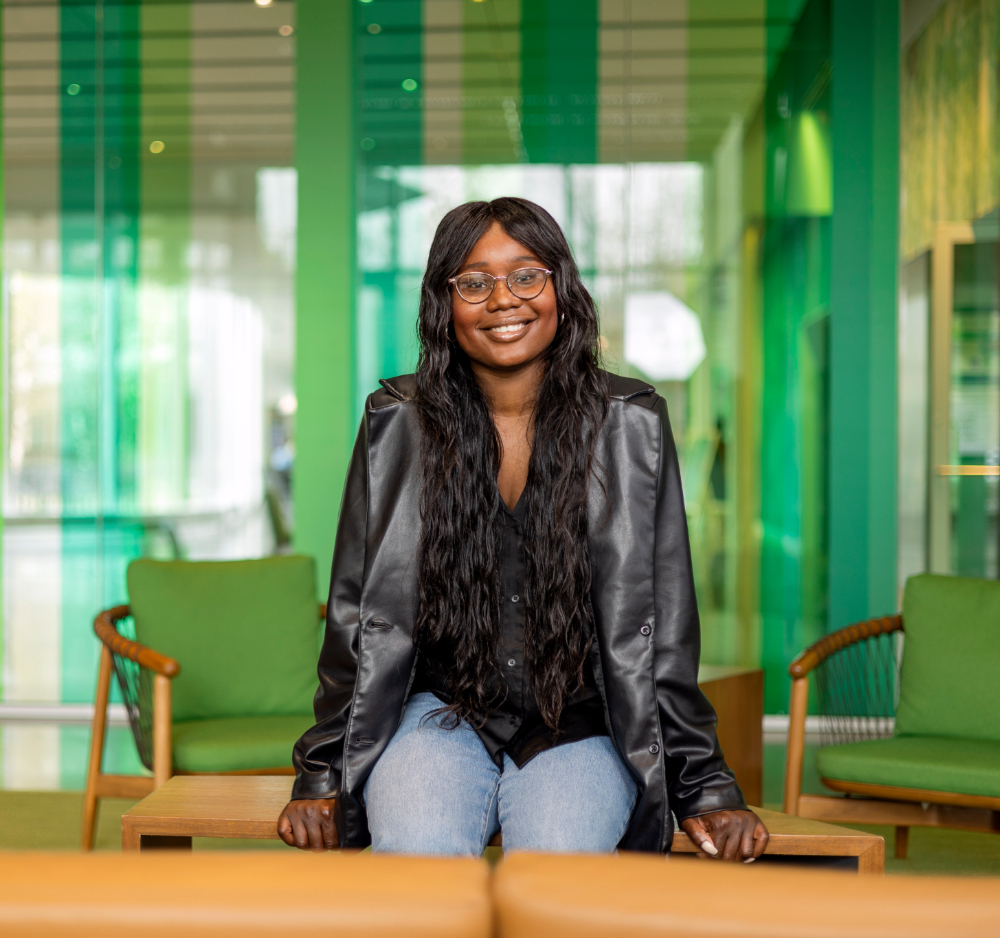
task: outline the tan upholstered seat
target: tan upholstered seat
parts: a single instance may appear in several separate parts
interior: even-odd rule
[[[330,935],[339,938],[488,938],[492,933],[488,866],[479,860],[385,857],[344,853],[316,855],[290,850],[286,853],[161,852],[140,855],[86,854],[0,853],[0,933],[6,938],[126,938],[181,935],[185,938],[286,938],[290,935]]]
[[[941,935],[982,938],[996,935],[1000,914],[1000,892],[995,879],[857,877],[842,873],[731,865],[685,858],[665,860],[654,856],[626,855],[607,857],[518,854],[506,858],[495,873],[494,896],[500,938],[691,938],[799,938],[937,938]]]

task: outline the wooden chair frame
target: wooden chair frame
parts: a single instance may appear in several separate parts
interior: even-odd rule
[[[120,634],[116,623],[132,615],[128,605],[120,605],[103,611],[94,619],[94,630],[101,643],[101,648],[84,803],[82,846],[84,851],[93,850],[98,800],[105,797],[144,798],[175,774],[272,775],[292,775],[295,771],[290,767],[274,767],[218,773],[175,773],[172,762],[172,680],[181,673],[180,663]],[[153,776],[144,776],[107,774],[102,772],[103,751],[107,727],[107,714],[114,663],[113,658],[115,654],[130,659],[153,673]],[[326,604],[319,604],[319,620],[326,619]]]
[[[891,825],[895,827],[895,856],[901,859],[906,857],[910,826],[928,826],[1000,833],[1000,798],[851,782],[821,778],[822,784],[841,796],[809,795],[801,792],[809,682],[809,673],[832,654],[846,647],[879,635],[904,630],[903,618],[897,615],[868,620],[845,627],[820,639],[799,655],[788,668],[792,681],[790,700],[783,811],[787,814],[834,823]]]

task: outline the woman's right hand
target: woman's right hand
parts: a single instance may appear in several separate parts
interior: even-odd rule
[[[318,799],[314,800],[294,800],[288,803],[281,813],[277,823],[277,832],[282,841],[290,846],[317,851],[333,849],[338,846],[338,835],[334,819],[336,799]]]

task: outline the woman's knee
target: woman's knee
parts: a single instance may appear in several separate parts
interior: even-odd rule
[[[496,790],[499,773],[475,732],[463,725],[453,730],[444,729],[434,720],[415,720],[410,712],[373,768],[364,790],[373,850],[380,852],[459,855],[475,855],[481,853],[491,815],[496,815]]]
[[[557,747],[539,754],[520,771],[507,759],[501,785],[500,814],[505,850],[528,850],[556,852],[610,853],[616,848],[628,825],[637,797],[637,785],[607,737],[596,737]]]

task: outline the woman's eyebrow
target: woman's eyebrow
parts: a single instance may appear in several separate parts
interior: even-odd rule
[[[474,262],[463,265],[459,272],[470,270],[476,268],[484,268],[490,265],[487,261],[481,261],[479,262]],[[536,256],[532,255],[521,255],[512,259],[513,262],[520,262],[525,261],[540,262]]]

